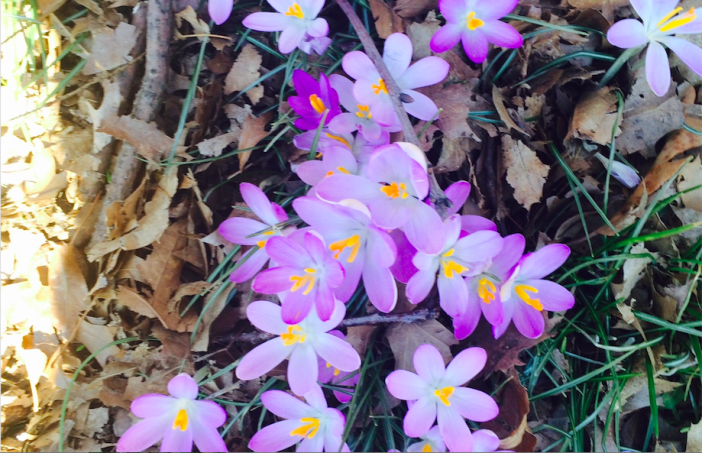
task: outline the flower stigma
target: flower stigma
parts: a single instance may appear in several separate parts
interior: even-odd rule
[[[434,393],[441,401],[443,403],[447,406],[451,405],[449,399],[452,395],[454,391],[454,387],[445,387],[441,389],[437,389]]]
[[[377,84],[370,86],[373,90],[375,95],[386,94],[388,94],[387,88],[383,79],[379,78]]]
[[[371,119],[372,117],[369,106],[368,105],[364,105],[358,104],[358,110],[355,114],[360,118],[366,118]]]
[[[494,284],[489,280],[484,277],[478,282],[478,294],[484,303],[488,304],[495,299],[496,288]]]
[[[329,138],[340,142],[345,145],[349,148],[351,148],[351,147],[348,141],[342,137],[337,136],[329,133],[325,133],[325,135]]]
[[[540,302],[540,299],[532,299],[530,295],[526,293],[528,291],[537,294],[538,290],[532,286],[524,285],[518,285],[515,287],[515,291],[520,298],[526,303],[534,308],[539,311],[543,311],[543,306]]]
[[[264,248],[267,242],[267,239],[263,239],[265,240],[259,241],[256,243],[259,248],[262,249]],[[267,231],[262,234],[265,236],[270,236],[274,234],[274,232],[272,231]]]
[[[172,428],[173,430],[180,429],[180,431],[186,431],[188,424],[188,418],[187,413],[185,409],[180,409],[174,421]]]
[[[299,19],[304,19],[304,15],[298,3],[293,3],[285,13],[286,16],[291,16],[295,17]]]
[[[317,270],[310,268],[304,268],[305,275],[301,276],[291,276],[290,279],[294,283],[290,291],[294,292],[298,290],[307,284],[307,288],[304,290],[303,295],[307,295],[311,292],[314,287],[316,278],[314,276]]]
[[[406,199],[409,195],[406,190],[406,185],[403,183],[398,184],[395,182],[390,183],[392,184],[382,187],[381,186],[381,190],[389,197],[393,199],[399,198]]]
[[[348,258],[347,257],[347,262],[352,263],[354,262],[356,258],[360,248],[361,243],[359,235],[354,235],[350,237],[333,243],[329,247],[332,252],[334,252],[334,258],[338,260],[340,255],[345,248],[351,248],[351,251]]]
[[[484,26],[484,21],[481,20],[475,17],[475,12],[472,11],[468,14],[467,19],[467,28],[470,30],[475,30],[480,27]]]
[[[322,114],[326,111],[326,107],[324,103],[320,97],[315,94],[313,94],[309,96],[309,100],[311,105],[318,114]]]
[[[315,436],[319,429],[320,425],[320,420],[316,418],[309,417],[305,417],[300,420],[303,424],[301,426],[290,432],[290,436],[298,436],[311,439]]]
[[[283,342],[284,346],[290,346],[298,342],[302,343],[306,340],[306,336],[301,328],[297,325],[288,326],[288,332],[280,335]]]
[[[336,169],[340,172],[346,174],[350,174],[350,172],[346,169],[343,167],[340,166]],[[327,177],[332,176],[334,173],[334,171],[330,171],[324,176]]]
[[[448,251],[442,255],[441,263],[443,268],[444,274],[447,278],[453,278],[455,274],[460,274],[469,270],[469,269],[463,266],[452,260],[444,259],[453,256],[455,249],[452,248]]]
[[[667,32],[679,27],[685,25],[694,21],[697,17],[695,13],[695,8],[691,8],[687,13],[680,15],[678,14],[684,9],[681,7],[677,7],[662,19],[657,25],[657,26],[661,32]],[[666,22],[677,15],[677,17],[671,21],[666,24]]]

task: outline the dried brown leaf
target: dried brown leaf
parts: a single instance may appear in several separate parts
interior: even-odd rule
[[[241,91],[257,80],[260,76],[260,68],[262,61],[262,57],[251,44],[246,44],[241,51],[231,68],[225,79],[224,91],[226,95],[236,92]],[[246,94],[254,106],[260,100],[263,95],[263,86],[259,85],[247,90]]]
[[[543,188],[550,169],[548,165],[542,163],[539,159],[534,151],[525,145],[522,141],[513,139],[509,136],[503,136],[502,143],[504,164],[507,171],[507,181],[514,189],[514,198],[523,206],[528,210],[533,204],[537,203],[541,200]]]
[[[203,307],[207,308],[205,312],[202,316],[202,320],[200,324],[194,341],[191,347],[192,351],[199,352],[208,351],[209,343],[210,328],[212,324],[222,312],[225,307],[230,291],[222,291],[214,300],[213,298],[217,292],[214,288],[205,299]]]
[[[690,429],[687,435],[687,441],[686,452],[698,452],[702,451],[702,421],[691,425]]]
[[[671,97],[667,100],[658,104],[653,108],[644,107],[636,110],[624,111],[623,115],[624,119],[621,126],[623,132],[616,140],[617,147],[621,152],[629,154],[641,151],[646,151],[652,155],[655,151],[655,144],[664,136],[674,130],[678,129],[685,120],[683,112],[683,105],[677,97]]]
[[[82,312],[90,308],[89,291],[84,275],[78,260],[84,259],[80,251],[71,245],[61,245],[56,248],[51,256],[49,266],[49,277],[50,300],[51,309],[57,330],[62,336],[67,337],[71,334],[79,319]]]
[[[268,123],[272,118],[274,114],[273,112],[268,112],[258,117],[255,117],[249,114],[243,124],[241,135],[239,139],[238,150],[241,150],[253,147],[259,143],[264,138],[268,136],[270,132],[266,131],[265,128]],[[238,155],[240,169],[243,169],[251,154],[251,151],[247,151]]]
[[[513,129],[525,135],[529,135],[515,123],[505,105],[505,100],[498,88],[494,85],[492,90],[493,100],[496,109],[499,115],[501,120],[504,121],[508,128]]]
[[[145,158],[153,162],[157,162],[170,153],[173,147],[174,140],[158,129],[155,123],[147,123],[127,115],[119,117],[113,116],[102,120],[97,132],[102,132],[110,135],[120,140],[124,140],[128,142]]]
[[[192,6],[188,6],[182,11],[175,14],[175,19],[177,28],[181,27],[184,20],[193,27],[193,34],[202,35],[197,38],[202,41],[210,34],[210,29],[206,22],[198,18],[196,12]],[[176,39],[185,39],[176,29]]]
[[[568,0],[568,3],[572,6],[579,9],[591,9],[589,8],[601,9],[604,7],[620,7],[629,5],[629,0]]]
[[[146,299],[129,287],[123,286],[119,286],[116,291],[118,303],[122,304],[131,310],[140,315],[158,319],[165,327],[165,323],[163,320]]]
[[[197,146],[198,150],[203,156],[212,157],[216,157],[221,155],[224,148],[233,142],[237,141],[242,131],[237,130],[235,131],[226,133],[200,142]]]
[[[391,33],[404,33],[404,27],[401,19],[390,7],[384,0],[369,0],[369,4],[375,21],[376,30],[381,38],[386,39]]]
[[[347,328],[346,341],[354,347],[361,357],[363,357],[367,349],[371,335],[377,330],[378,325],[366,325],[364,326],[352,326]]]
[[[405,18],[413,17],[432,9],[437,9],[438,1],[436,0],[398,0],[393,9],[400,17]]]
[[[698,156],[690,163],[683,168],[680,174],[681,179],[678,183],[678,191],[681,192],[691,189],[702,184],[702,159]],[[681,195],[682,200],[686,208],[694,209],[699,212],[702,212],[702,187],[695,190]]]
[[[81,320],[81,324],[75,338],[84,345],[91,353],[95,353],[108,344],[114,341],[114,336],[116,332],[117,328],[93,324],[85,320]],[[117,357],[121,356],[121,349],[115,345],[112,345],[96,354],[96,359],[103,367],[110,356]]]
[[[120,22],[116,29],[106,28],[93,32],[93,41],[90,54],[83,70],[83,74],[90,75],[113,69],[132,61],[129,54],[136,43],[137,37],[137,31],[136,27],[124,22]],[[101,13],[99,6],[98,9]]]
[[[402,369],[414,372],[413,361],[413,356],[416,349],[423,344],[430,344],[436,347],[442,356],[446,364],[453,358],[449,347],[458,343],[452,332],[436,320],[428,320],[415,324],[395,324],[388,328],[385,335],[395,358],[395,369]]]
[[[583,140],[589,140],[605,146],[611,142],[612,131],[617,117],[617,96],[613,93],[614,89],[609,87],[604,89],[588,93],[582,97],[575,109],[568,133],[566,139],[573,137]],[[616,136],[622,132],[618,125]],[[619,121],[620,125],[622,120],[620,117]]]

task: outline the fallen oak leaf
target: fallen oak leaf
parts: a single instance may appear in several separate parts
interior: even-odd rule
[[[246,44],[242,49],[228,73],[225,79],[224,91],[227,95],[243,90],[256,81],[260,76],[260,69],[262,61],[262,57],[251,44]],[[263,86],[259,84],[247,91],[246,95],[251,101],[253,105],[257,104],[263,95]]]
[[[510,136],[503,136],[502,141],[504,165],[507,171],[507,181],[514,189],[514,198],[525,208],[529,210],[532,205],[539,202],[543,194],[543,188],[550,169],[549,166],[541,162],[536,153],[521,141],[512,139]]]
[[[131,61],[130,52],[136,43],[137,37],[137,28],[130,24],[124,22],[120,22],[116,29],[106,27],[100,30],[92,32],[93,40],[89,56],[83,70],[83,75],[91,75],[116,68]],[[101,12],[101,8],[97,9]]]
[[[98,132],[106,133],[120,140],[124,140],[130,143],[137,151],[141,156],[153,162],[157,162],[172,151],[174,140],[158,129],[155,123],[147,123],[127,115],[118,117],[115,116],[104,118],[97,129]]]

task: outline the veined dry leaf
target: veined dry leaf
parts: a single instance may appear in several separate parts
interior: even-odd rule
[[[614,88],[608,87],[607,88],[588,93],[582,97],[575,109],[568,133],[566,139],[573,137],[583,140],[590,140],[605,146],[611,142],[612,132],[614,126],[617,119],[617,97],[613,92]],[[615,135],[619,135],[621,131],[618,124],[617,130]],[[620,125],[623,118],[619,118]]]
[[[114,336],[116,332],[116,328],[100,325],[93,324],[85,320],[81,320],[81,325],[77,333],[76,338],[82,344],[93,354],[114,340]],[[98,353],[96,357],[101,366],[104,366],[109,356],[117,357],[121,355],[122,350],[114,344]]]
[[[69,337],[76,325],[82,312],[90,308],[89,291],[84,275],[78,263],[78,259],[85,259],[80,256],[81,252],[71,245],[62,245],[57,247],[51,256],[48,275],[50,294],[49,299],[56,329],[64,337]]]
[[[116,29],[106,28],[93,33],[93,41],[89,57],[83,70],[83,74],[90,75],[113,69],[118,67],[131,61],[129,54],[136,43],[136,27],[130,24],[121,21]]]
[[[113,138],[111,135],[98,131],[102,122],[106,118],[112,118],[117,116],[120,105],[122,101],[122,96],[118,83],[105,80],[101,82],[104,93],[102,103],[98,109],[93,108],[92,104],[85,99],[82,98],[79,102],[81,109],[87,112],[93,125],[93,136],[92,153],[97,153],[112,142]]]
[[[402,369],[414,372],[413,361],[413,356],[416,349],[423,344],[430,344],[436,347],[441,354],[446,364],[453,358],[449,347],[458,343],[453,334],[453,333],[436,320],[432,319],[414,324],[395,324],[388,328],[385,335],[395,358],[395,369]]]
[[[497,87],[498,86],[493,85],[492,93],[493,97],[493,101],[496,109],[499,115],[501,120],[504,121],[507,127],[515,130],[525,135],[529,135],[516,124],[510,115],[505,105],[505,100]]]
[[[655,145],[660,139],[670,132],[679,128],[685,120],[683,112],[683,105],[677,97],[670,97],[669,99],[658,104],[653,108],[644,107],[643,111],[637,110],[623,112],[624,119],[621,126],[623,132],[616,140],[617,149],[624,153],[630,154],[641,151],[646,151],[651,154],[655,152]]]
[[[210,35],[210,29],[206,22],[198,18],[196,13],[192,6],[188,6],[182,11],[175,14],[175,19],[177,28],[181,28],[183,21],[188,22],[193,28],[193,33],[199,35]],[[176,39],[185,39],[176,28]],[[202,41],[207,37],[205,36],[199,36],[198,39]]]
[[[234,92],[242,91],[260,77],[260,68],[262,61],[262,57],[251,44],[246,44],[242,49],[225,79],[224,93],[228,95]],[[248,90],[246,94],[254,106],[263,95],[263,85],[258,85]]]
[[[113,116],[102,120],[97,132],[103,132],[112,136],[120,140],[124,140],[128,142],[145,158],[153,162],[157,162],[170,153],[173,146],[174,140],[158,129],[155,123],[147,123],[127,115],[119,117]]]
[[[390,34],[398,32],[400,33],[404,33],[404,27],[401,19],[390,7],[384,0],[369,0],[369,4],[375,21],[376,30],[381,38],[386,39]]]
[[[507,171],[507,181],[514,189],[514,198],[524,207],[529,210],[532,205],[539,202],[542,196],[543,187],[546,181],[550,167],[540,161],[535,152],[524,144],[522,141],[512,139],[510,136],[503,136],[502,140],[504,164]]]
[[[241,133],[240,129],[235,131],[226,133],[200,142],[197,146],[198,150],[203,156],[212,157],[216,157],[221,155],[224,148],[238,139]]]
[[[702,421],[691,425],[690,429],[687,435],[687,441],[686,452],[698,452],[702,451]]]
[[[117,291],[117,301],[136,313],[151,318],[157,318],[165,327],[165,322],[159,315],[147,300],[130,288],[125,286],[118,286]]]
[[[651,258],[630,258],[625,260],[623,267],[623,282],[619,284],[612,283],[612,288],[615,293],[615,299],[625,298],[626,299],[630,296],[631,292],[643,275],[643,271],[647,268],[648,264],[652,262]],[[632,247],[630,253],[635,254],[643,254],[648,253],[657,258],[658,254],[648,250],[642,242]]]
[[[681,179],[678,183],[678,191],[682,192],[697,186],[702,185],[702,160],[698,155],[695,160],[684,167],[680,174]],[[694,209],[699,212],[702,212],[702,187],[695,190],[681,195],[682,200],[686,208]]]
[[[377,329],[378,325],[367,325],[363,326],[352,326],[347,328],[346,342],[350,343],[362,358],[367,350],[369,340],[371,336]]]
[[[258,117],[255,117],[249,114],[242,127],[241,135],[239,139],[238,150],[250,148],[256,145],[264,138],[268,136],[270,132],[265,131],[265,127],[272,118],[274,114],[273,112],[268,112]],[[251,151],[247,151],[238,155],[239,157],[239,168],[243,169],[251,154]]]

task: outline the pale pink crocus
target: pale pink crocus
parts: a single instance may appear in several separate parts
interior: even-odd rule
[[[403,426],[405,433],[410,437],[420,437],[426,435],[436,420],[443,440],[450,451],[473,451],[474,444],[472,434],[464,419],[480,422],[488,421],[496,417],[499,412],[496,402],[486,393],[463,386],[484,368],[487,358],[485,350],[481,348],[469,348],[460,352],[446,367],[441,354],[433,345],[423,344],[415,352],[412,361],[417,374],[404,370],[395,370],[386,379],[388,391],[395,397],[402,400],[414,401],[405,416]]]
[[[189,375],[182,373],[169,380],[168,389],[171,396],[159,394],[148,394],[140,396],[133,401],[130,408],[134,415],[143,419],[128,429],[117,442],[116,452],[134,452],[146,450],[162,439],[160,452],[191,452],[194,442],[200,451],[215,452],[227,452],[227,448],[217,429],[226,422],[226,411],[213,401],[197,400],[199,386]]]
[[[358,175],[364,175],[369,160],[375,149],[381,146],[389,144],[390,140],[389,132],[381,131],[380,135],[377,140],[367,140],[363,135],[358,133],[340,134],[332,132],[329,128],[322,128],[319,137],[316,149],[317,154],[323,155],[329,148],[338,147],[342,147],[350,151],[355,157],[358,164]],[[293,138],[293,142],[297,148],[308,151],[311,150],[317,130],[313,131],[307,131],[297,135]]]
[[[676,34],[695,34],[702,33],[702,8],[691,8],[686,11],[681,7],[677,7],[679,0],[631,0],[632,5],[643,22],[633,19],[628,19],[617,22],[608,30],[607,37],[610,43],[621,48],[634,48],[648,44],[645,69],[647,80],[653,92],[658,96],[664,96],[670,87],[671,79],[671,72],[667,54],[664,46],[669,48],[698,75],[702,76],[702,49],[689,41],[672,36]]]
[[[361,363],[359,355],[348,342],[328,332],[337,326],[343,319],[346,313],[345,306],[339,301],[335,301],[335,308],[330,319],[325,322],[321,321],[314,310],[302,321],[294,325],[287,324],[283,321],[280,306],[268,301],[251,302],[247,308],[247,317],[252,324],[261,330],[278,336],[258,346],[244,356],[236,369],[236,376],[242,380],[250,380],[260,377],[271,370],[285,359],[289,359],[287,372],[288,382],[292,391],[298,395],[303,396],[318,384],[318,356],[339,370],[350,372],[357,370]]]
[[[339,410],[328,407],[322,389],[316,385],[304,395],[306,403],[287,393],[277,390],[267,391],[261,395],[261,401],[266,409],[284,420],[265,427],[256,433],[249,442],[249,448],[256,452],[275,452],[283,450],[297,444],[296,451],[301,452],[334,452],[341,451],[348,452],[349,448],[345,443],[342,447],[342,437],[346,421],[343,415]]]
[[[321,358],[318,359],[318,379],[321,384],[327,384],[339,388],[332,391],[335,397],[340,403],[349,403],[353,397],[354,392],[354,388],[360,379],[360,375],[357,371],[351,372],[339,370]],[[341,332],[337,330],[333,330],[328,333],[345,341],[345,335]]]
[[[297,167],[296,172],[302,181],[314,187],[325,178],[338,173],[358,175],[358,164],[355,157],[348,148],[341,146],[330,146],[326,148],[321,160],[312,160],[302,163]]]
[[[230,16],[232,11],[234,0],[208,0],[208,12],[213,21],[218,25],[223,24]]]

